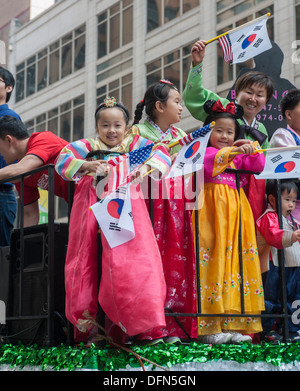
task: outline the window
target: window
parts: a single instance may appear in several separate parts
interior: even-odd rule
[[[84,95],[80,96],[46,112],[41,114],[33,119],[26,122],[27,129],[31,133],[45,131],[50,131],[62,138],[68,141],[78,140],[84,137]]]
[[[112,81],[101,86],[97,90],[97,106],[102,103],[104,99],[108,96],[115,97],[117,101],[122,103],[129,111],[131,114],[132,110],[132,74],[130,73],[124,76],[116,78]]]
[[[133,0],[121,0],[120,2],[98,15],[98,44],[97,57],[100,58],[116,50],[133,41]]]
[[[149,32],[178,17],[183,15],[186,12],[200,5],[200,0],[147,0],[147,31]]]
[[[192,43],[186,46],[159,58],[153,61],[147,65],[147,87],[152,84],[162,79],[166,79],[174,83],[181,92],[183,91],[188,75],[189,71],[190,54],[192,46]]]
[[[37,92],[82,68],[85,66],[85,24],[78,28],[47,47],[20,64],[16,66],[16,102],[17,102]]]
[[[300,6],[299,1],[297,1],[298,5],[297,3],[295,10],[296,8],[296,40],[300,40]]]

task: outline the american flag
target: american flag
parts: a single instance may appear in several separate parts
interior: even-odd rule
[[[109,161],[112,167],[108,184],[108,191],[109,193],[117,189],[122,186],[126,185],[130,180],[130,175],[133,171],[147,160],[151,153],[154,144],[150,142],[150,144],[114,158]]]
[[[147,160],[151,153],[152,149],[154,145],[155,144],[151,143],[145,146],[119,156],[112,158],[109,162],[112,166],[116,166],[120,164],[123,161],[129,159],[130,165],[130,171],[134,170],[135,168],[141,164],[146,160]]]
[[[223,57],[225,62],[229,62],[229,61],[233,60],[233,56],[232,47],[229,35],[228,34],[223,36],[218,39],[220,45],[223,52]]]
[[[192,132],[186,136],[177,141],[179,142],[179,144],[183,146],[190,143],[190,142],[199,137],[204,137],[211,129],[211,124],[209,124],[205,126]]]

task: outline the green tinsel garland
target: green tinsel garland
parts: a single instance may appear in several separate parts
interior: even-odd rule
[[[266,343],[259,345],[252,344],[232,345],[207,345],[193,342],[187,345],[171,345],[161,344],[157,346],[131,346],[130,349],[136,353],[162,366],[170,368],[174,365],[196,362],[197,363],[203,363],[214,360],[221,360],[234,361],[239,363],[256,362],[265,362],[278,366],[295,362],[300,362],[300,344],[285,343],[274,345]],[[37,366],[44,370],[48,367],[58,371],[64,369],[71,371],[80,368],[92,368],[104,371],[115,370],[124,368],[128,365],[133,368],[140,368],[141,365],[137,358],[131,354],[121,349],[114,349],[108,346],[103,348],[99,348],[93,345],[89,348],[86,348],[82,345],[78,347],[70,347],[63,345],[55,347],[46,347],[42,348],[35,345],[29,347],[21,345],[4,344],[6,345],[0,345],[0,364],[7,364],[20,367],[29,366]],[[149,365],[146,361],[143,365]]]

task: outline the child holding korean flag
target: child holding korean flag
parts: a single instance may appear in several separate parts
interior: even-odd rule
[[[166,147],[152,144],[149,140],[128,132],[129,113],[127,109],[113,98],[107,98],[97,109],[95,114],[97,137],[72,142],[63,149],[56,163],[56,170],[66,180],[76,181],[74,199],[70,219],[69,241],[65,269],[66,303],[66,316],[75,327],[75,341],[92,342],[97,330],[85,324],[83,314],[86,310],[96,321],[99,302],[104,312],[113,324],[118,326],[117,335],[123,334],[121,330],[127,334],[125,338],[165,325],[164,304],[166,289],[160,255],[144,200],[139,194],[139,184],[130,185],[130,203],[134,232],[133,237],[122,244],[111,246],[101,228],[102,256],[102,274],[99,288],[98,274],[97,223],[94,213],[90,208],[97,202],[94,174],[110,171],[110,159],[116,159],[115,155],[132,152],[153,145],[152,153],[145,164],[134,170],[133,178],[137,184],[150,169],[158,171],[162,174],[166,173],[171,163]],[[122,213],[122,206],[125,199],[117,196],[110,200],[107,212],[113,218]],[[89,153],[98,150],[109,151],[108,161],[91,159],[87,162],[86,158]],[[108,229],[114,229],[116,237],[122,233],[115,219]],[[164,159],[156,158],[163,155]]]
[[[260,72],[251,71],[242,75],[237,81],[235,85],[236,99],[236,103],[242,106],[244,113],[238,121],[241,127],[240,138],[252,141],[258,141],[262,149],[269,148],[268,135],[267,131],[263,123],[257,121],[256,116],[264,107],[273,95],[274,87],[272,79],[267,75]],[[207,100],[219,100],[224,105],[229,103],[228,99],[220,97],[215,93],[207,89],[203,85],[203,76],[202,71],[206,48],[206,41],[200,39],[192,46],[192,64],[187,81],[183,96],[185,104],[192,116],[201,121],[205,121],[207,114],[204,109],[204,105]],[[255,218],[256,219],[264,212],[266,203],[265,194],[265,180],[257,180],[252,176],[248,185],[245,190]]]

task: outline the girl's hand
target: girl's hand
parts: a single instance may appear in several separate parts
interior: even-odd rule
[[[251,154],[255,152],[255,149],[252,143],[250,144],[247,143],[233,149],[232,152],[238,153],[241,154]]]
[[[203,61],[205,54],[205,47],[206,49],[205,41],[203,40],[198,40],[193,46],[191,51],[192,57],[192,63],[194,67],[198,65]]]
[[[236,140],[233,144],[233,146],[237,146],[238,147],[245,144],[251,144],[252,142],[251,140],[245,139],[238,139],[240,140]]]
[[[294,243],[297,241],[300,241],[300,230],[295,230],[297,231],[294,231],[291,238],[291,242]]]
[[[130,182],[135,185],[143,182],[145,174],[150,170],[150,166],[146,164],[142,166],[136,171],[132,174]]]
[[[107,161],[103,160],[98,160],[99,163],[96,169],[96,173],[95,171],[96,176],[107,176],[110,171],[110,166]]]
[[[77,173],[82,176],[90,174],[95,174],[99,166],[105,163],[106,164],[107,162],[103,160],[94,160],[90,161],[85,161],[80,168]]]
[[[173,163],[177,157],[178,156],[178,152],[172,155],[171,156],[171,162]]]

